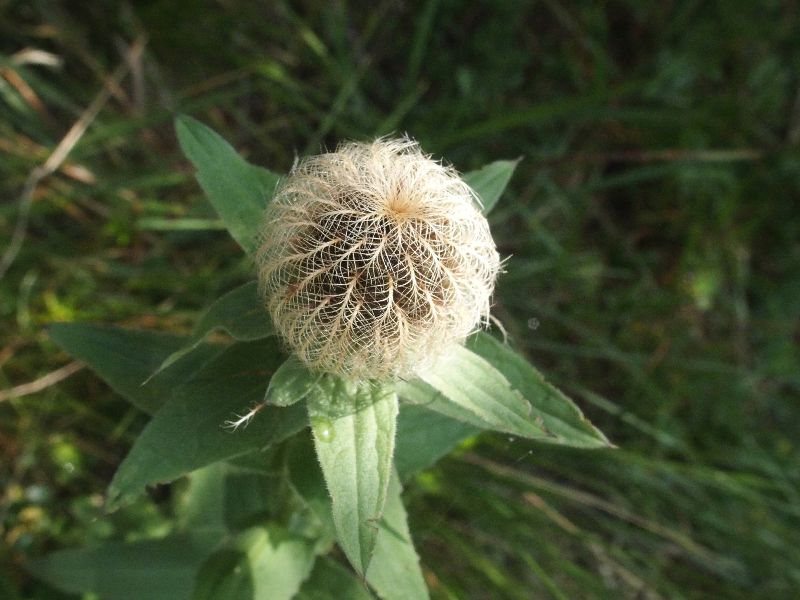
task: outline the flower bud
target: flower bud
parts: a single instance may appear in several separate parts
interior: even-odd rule
[[[371,143],[344,143],[336,151],[301,159],[281,183],[266,211],[256,259],[260,288],[276,328],[293,353],[311,369],[351,378],[383,380],[409,376],[430,364],[488,319],[491,297],[500,262],[486,219],[480,212],[476,195],[454,170],[424,155],[416,142],[406,139],[379,139]]]

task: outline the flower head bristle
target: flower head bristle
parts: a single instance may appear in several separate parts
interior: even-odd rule
[[[336,151],[302,159],[282,182],[266,211],[257,258],[260,285],[275,326],[292,351],[311,369],[357,378],[384,379],[411,375],[463,339],[488,317],[491,297],[500,261],[486,221],[477,205],[477,196],[452,169],[425,156],[415,142],[404,138],[341,144]]]

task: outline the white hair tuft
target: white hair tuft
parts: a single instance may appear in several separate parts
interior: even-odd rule
[[[261,291],[278,332],[292,350],[309,368],[351,378],[387,379],[408,376],[430,364],[488,319],[492,292],[501,263],[486,220],[479,210],[477,194],[452,169],[425,156],[413,139],[380,139],[370,143],[343,143],[335,151],[300,160],[281,184],[267,208],[256,259]]]

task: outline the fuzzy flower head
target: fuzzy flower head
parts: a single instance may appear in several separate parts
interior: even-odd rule
[[[412,375],[430,364],[488,319],[491,297],[500,261],[486,220],[480,212],[475,194],[454,170],[424,155],[416,142],[406,139],[379,139],[371,143],[344,143],[332,152],[302,159],[282,182],[266,212],[256,260],[261,291],[278,332],[295,355],[311,369],[359,379],[390,379]]]

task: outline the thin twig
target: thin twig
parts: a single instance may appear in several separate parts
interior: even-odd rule
[[[2,279],[14,261],[26,237],[30,210],[35,190],[41,181],[56,171],[62,164],[107,102],[111,94],[111,90],[119,84],[143,50],[145,42],[144,38],[139,37],[129,48],[125,58],[105,82],[103,87],[56,147],[42,166],[35,167],[28,176],[19,199],[19,213],[11,241],[0,261],[0,279]]]
[[[67,378],[81,369],[86,365],[79,361],[74,361],[64,366],[41,377],[31,382],[13,387],[7,390],[0,390],[0,402],[27,395],[37,393]]]

